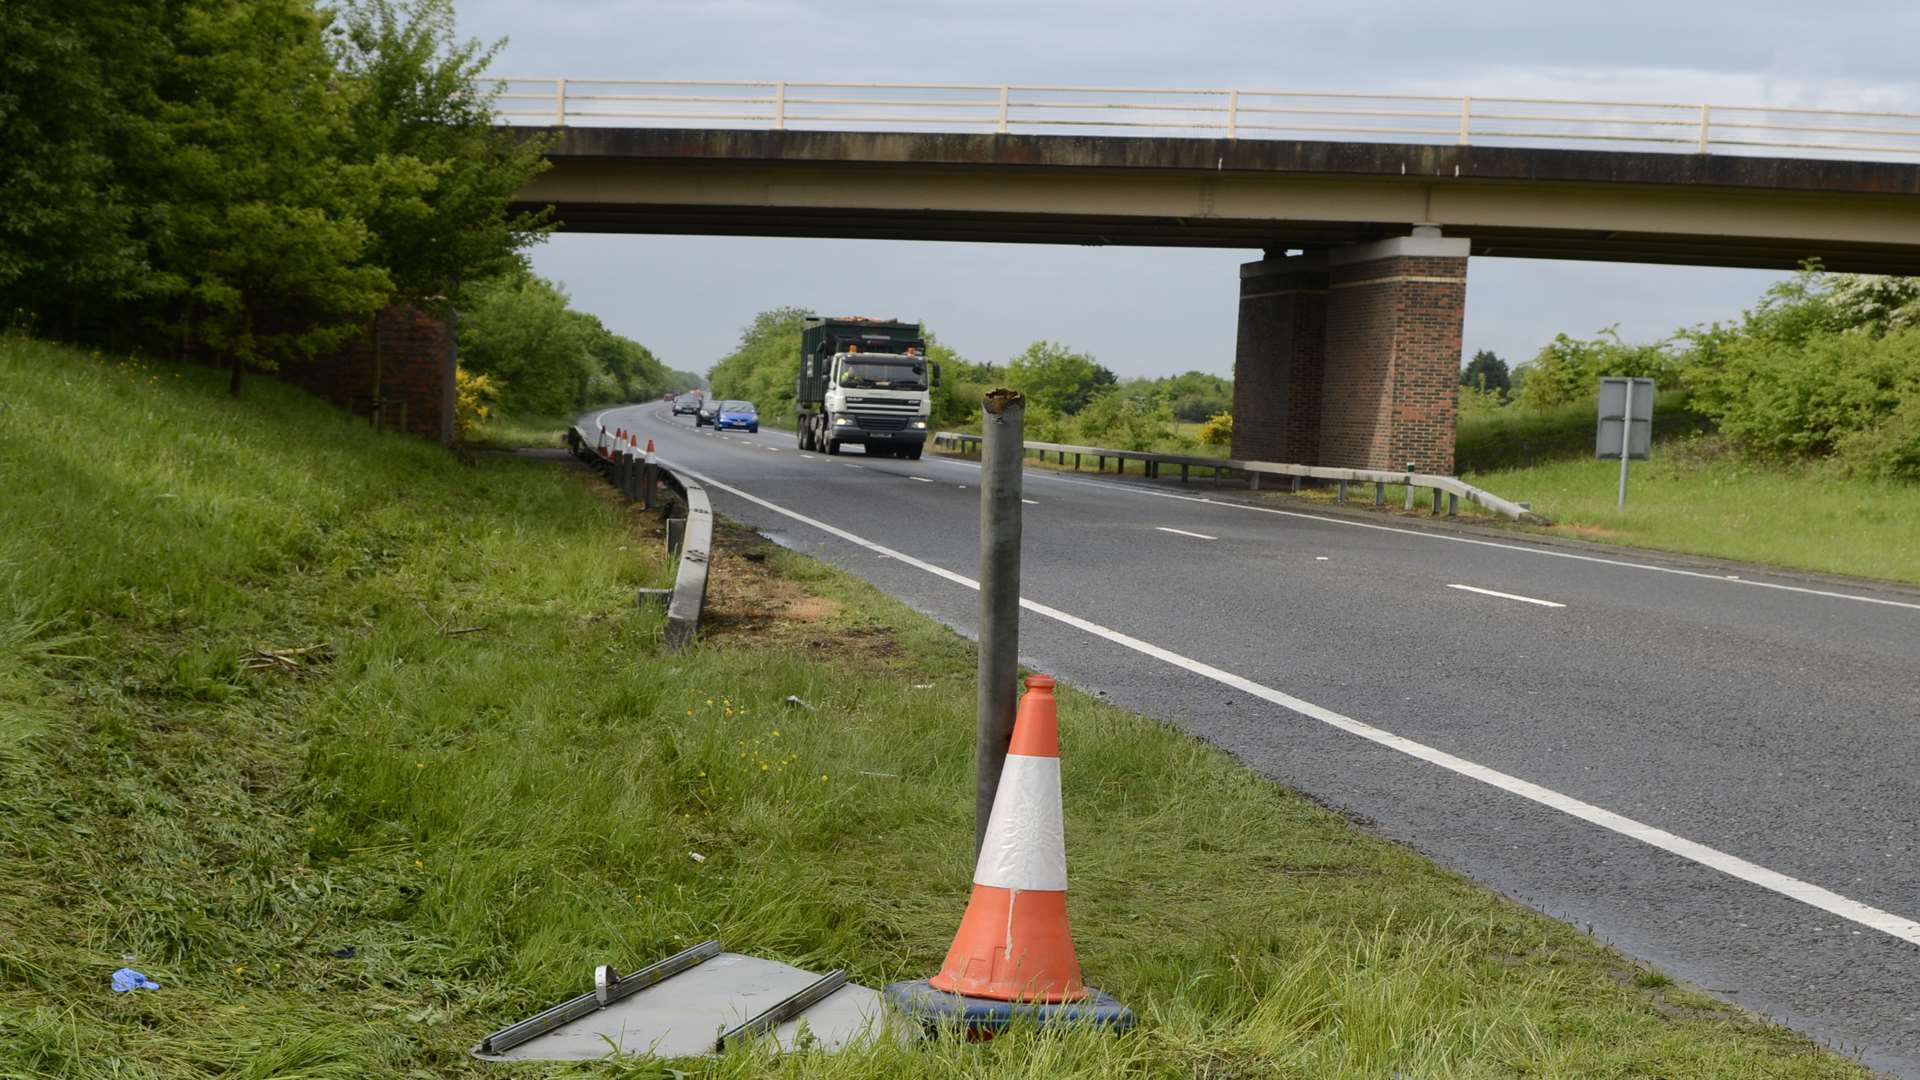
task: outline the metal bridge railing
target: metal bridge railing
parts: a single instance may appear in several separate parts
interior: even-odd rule
[[[1920,113],[1845,111],[1782,107],[1530,98],[1214,89],[1079,87],[1032,85],[700,81],[507,78],[500,80],[495,115],[510,124],[1084,134],[1132,134],[1222,138],[1307,138],[1374,142],[1549,147],[1603,147],[1611,149],[1855,159],[1920,157]]]

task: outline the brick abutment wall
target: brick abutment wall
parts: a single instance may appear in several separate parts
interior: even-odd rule
[[[454,440],[455,369],[457,361],[457,315],[398,304],[383,311],[376,321],[377,351],[372,334],[357,334],[336,355],[282,366],[279,377],[325,399],[356,416],[373,418],[377,410],[381,427],[405,431],[448,445]]]
[[[1398,471],[1413,463],[1420,472],[1452,473],[1466,273],[1466,254],[1433,254],[1461,243],[1415,238],[1346,250],[1332,263],[1317,254],[1267,260],[1242,267],[1240,321],[1236,355],[1234,456],[1248,459]]]

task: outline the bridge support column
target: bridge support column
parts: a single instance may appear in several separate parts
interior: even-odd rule
[[[1425,472],[1451,473],[1464,304],[1468,242],[1422,227],[1414,235],[1308,255],[1269,258],[1243,266],[1235,372],[1233,455],[1238,458],[1336,466],[1400,470],[1412,461]]]
[[[1275,256],[1241,266],[1239,317],[1234,376],[1232,456],[1238,459],[1318,464],[1321,385],[1325,361],[1328,280],[1324,259],[1317,255]]]
[[[1321,464],[1399,470],[1414,461],[1420,471],[1450,474],[1454,466],[1454,438],[1465,301],[1468,240],[1441,237],[1437,229],[1417,229],[1415,235],[1330,251],[1326,362],[1322,385]]]

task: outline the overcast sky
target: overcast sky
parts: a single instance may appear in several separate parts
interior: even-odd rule
[[[1467,6],[1420,1],[973,0],[963,3],[862,0],[625,0],[458,0],[461,33],[486,40],[508,39],[492,71],[501,76],[1084,85],[1383,91],[1920,111],[1920,2],[1687,4],[1623,0],[1597,5],[1485,0]],[[1167,374],[1190,368],[1231,374],[1238,266],[1258,251],[647,236],[557,235],[534,254],[534,265],[615,330],[645,343],[673,367],[703,371],[726,353],[756,311],[791,304],[824,313],[918,318],[971,360],[1003,360],[1041,337],[1088,351],[1122,375]],[[1615,323],[1628,338],[1663,337],[1677,327],[1737,315],[1776,275],[1762,272],[1478,258],[1470,264],[1465,346],[1524,360],[1559,331],[1585,335]]]

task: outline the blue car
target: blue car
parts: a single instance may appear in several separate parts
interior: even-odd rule
[[[714,419],[714,425],[717,430],[734,429],[743,429],[749,432],[757,433],[759,426],[757,411],[751,402],[743,401],[723,401],[717,408]]]

